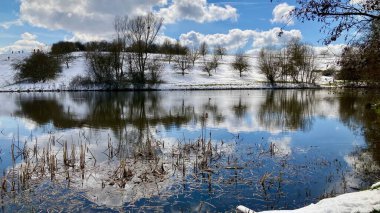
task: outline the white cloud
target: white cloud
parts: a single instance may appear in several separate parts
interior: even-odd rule
[[[321,55],[332,56],[339,56],[341,55],[343,50],[346,46],[345,44],[331,44],[327,46],[317,46],[313,47],[316,53],[316,54]]]
[[[236,8],[234,8],[228,5],[224,6],[224,7],[213,4],[208,4],[206,0],[173,0],[172,4],[166,8],[162,8],[158,11],[158,15],[164,18],[165,23],[173,23],[179,20],[190,20],[201,23],[232,19],[230,20],[237,20],[238,16]]]
[[[180,20],[190,20],[198,22],[207,22],[237,18],[236,9],[230,6],[223,7],[212,4],[208,4],[206,0],[174,0],[169,4],[169,0],[83,0],[79,1],[75,0],[68,0],[64,1],[58,0],[20,0],[20,20],[25,23],[35,26],[53,30],[64,30],[72,33],[73,37],[68,40],[96,40],[110,38],[113,32],[113,25],[114,17],[118,15],[122,16],[127,15],[131,17],[144,14],[156,10],[157,14],[162,15],[169,24]]]
[[[288,25],[292,25],[295,23],[290,15],[290,12],[296,7],[292,6],[291,6],[286,3],[280,3],[282,4],[278,4],[274,9],[272,13],[273,14],[273,18],[271,19],[271,23],[282,23]]]
[[[33,34],[26,32],[21,35],[22,40],[31,41],[32,41],[37,39],[37,36]]]
[[[111,38],[112,37],[112,33],[105,33],[100,35],[96,34],[91,34],[78,32],[74,32],[74,35],[72,36],[67,36],[63,39],[66,41],[76,42],[77,41],[96,41],[107,40],[107,38]]]
[[[249,48],[251,49],[250,52],[261,49],[263,47],[268,47],[281,46],[287,42],[294,38],[302,38],[302,33],[298,30],[283,31],[283,34],[280,36],[278,35],[281,30],[280,28],[274,28],[267,31],[246,30],[234,29],[230,30],[227,34],[210,34],[206,35],[196,32],[192,31],[181,35],[180,38],[181,43],[190,46],[198,46],[201,42],[205,42],[212,47],[219,45],[223,46],[229,51],[236,51],[240,49]]]
[[[126,15],[133,16],[147,13],[155,6],[162,6],[168,3],[166,0],[115,0],[111,1],[105,0],[84,0],[80,1],[72,0],[63,1],[57,0],[22,0],[20,8],[20,18],[31,25],[56,30],[65,30],[73,33],[73,37],[68,40],[80,40],[84,41],[105,39],[110,37],[113,32],[113,25],[114,17],[118,15]]]
[[[157,44],[161,44],[164,43],[165,40],[169,40],[171,43],[175,43],[178,41],[175,39],[162,34],[161,34],[157,36],[156,42]]]
[[[36,35],[26,32],[21,35],[21,39],[16,41],[16,42],[8,46],[0,48],[0,53],[2,53],[14,51],[31,51],[34,49],[40,49],[44,50],[48,47],[43,43],[38,41]]]
[[[8,29],[13,26],[22,26],[23,24],[23,23],[20,19],[16,19],[16,20],[4,22],[0,23],[0,27],[7,30]]]

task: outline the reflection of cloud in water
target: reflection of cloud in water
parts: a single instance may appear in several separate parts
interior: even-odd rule
[[[292,154],[291,143],[291,137],[285,136],[287,137],[279,138],[272,138],[274,137],[269,138],[269,142],[274,144],[274,151],[276,155],[281,156],[291,155]]]
[[[0,116],[3,115],[9,115],[11,114],[17,109],[16,100],[15,100],[17,96],[13,93],[4,93],[0,94],[0,101],[1,105],[0,110]]]
[[[372,179],[375,178],[375,174],[379,174],[380,172],[380,167],[373,158],[372,154],[368,151],[359,149],[350,154],[345,156],[344,157],[345,162],[352,168],[354,173],[359,174],[357,175],[346,175],[345,177],[348,186],[356,188],[362,188],[361,184],[363,183],[363,179],[361,176],[370,175]],[[379,181],[377,180],[372,180],[375,181]]]
[[[141,100],[147,108],[146,113],[147,118],[151,118],[158,125],[161,117],[165,119],[166,128],[170,124],[193,131],[199,131],[202,126],[200,120],[203,113],[207,113],[208,117],[205,123],[205,127],[224,129],[231,133],[265,131],[274,134],[278,134],[284,130],[293,131],[303,125],[302,120],[308,120],[310,116],[337,117],[338,111],[338,101],[326,91],[313,92],[298,94],[298,91],[275,91],[273,102],[268,101],[271,97],[269,91],[208,91],[207,93],[198,91],[178,91],[166,92],[145,93],[145,98]],[[37,123],[43,123],[47,121],[52,121],[63,127],[81,127],[85,124],[92,126],[88,122],[98,122],[102,115],[109,112],[114,114],[119,112],[129,113],[129,102],[133,103],[136,93],[120,94],[116,97],[110,95],[90,93],[31,93],[33,94],[11,95],[0,94],[0,101],[4,98],[6,104],[11,104],[4,113],[8,115],[19,111],[22,116],[27,116],[33,119],[37,119]],[[312,109],[305,109],[306,113],[288,122],[296,123],[292,126],[284,126],[282,116],[289,117],[290,110],[285,112],[281,111],[284,107],[292,104],[299,105],[299,107],[308,107]],[[43,106],[49,105],[51,110],[57,110],[51,115],[44,115],[28,110],[31,106],[35,106],[37,110],[41,108],[37,101]],[[269,118],[268,122],[264,122],[258,118],[262,108],[268,108],[267,114],[275,116]],[[313,95],[310,99],[314,100],[313,105],[307,106],[302,104],[307,97],[309,93]],[[25,109],[20,110],[16,100],[18,96]],[[283,104],[278,104],[277,99],[284,100]],[[102,107],[96,105],[100,103],[108,103]],[[265,107],[275,105],[273,109]],[[169,113],[175,117],[168,117]],[[45,118],[38,122],[41,117]],[[175,120],[177,115],[181,116]],[[95,114],[99,118],[94,118]],[[120,119],[121,124],[124,119]],[[100,126],[96,123],[95,126]]]
[[[38,124],[32,120],[28,119],[21,118],[20,121],[24,128],[28,130],[35,130],[38,126]]]
[[[71,111],[75,113],[76,119],[84,119],[88,115],[90,106],[85,102],[81,102],[79,98],[79,101],[78,98],[72,97],[69,94],[65,94],[64,98],[62,100],[62,104],[64,109],[66,109],[66,111]]]

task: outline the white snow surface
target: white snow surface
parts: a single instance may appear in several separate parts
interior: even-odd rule
[[[165,82],[161,84],[155,89],[164,90],[195,89],[251,89],[270,88],[274,87],[267,83],[264,75],[259,72],[256,55],[248,55],[251,67],[249,71],[243,73],[241,78],[239,72],[231,68],[231,64],[235,56],[224,56],[220,61],[220,65],[217,70],[212,72],[212,77],[202,71],[203,58],[201,58],[196,62],[194,67],[183,76],[178,70],[173,69],[173,63],[164,62],[164,68],[162,72],[162,78]],[[102,89],[100,85],[86,88],[70,88],[70,82],[77,76],[86,76],[87,72],[87,68],[84,53],[78,52],[74,54],[77,58],[71,63],[69,68],[63,65],[63,70],[57,78],[43,83],[19,83],[15,84],[14,77],[16,73],[12,68],[12,64],[29,56],[30,53],[0,54],[0,91],[36,91],[40,90],[44,91],[61,90],[97,90]],[[316,61],[317,69],[323,70],[336,65],[337,58],[318,56]],[[316,82],[318,86],[329,87],[329,83],[334,80],[330,77],[320,76]],[[277,84],[276,87],[299,88],[301,85],[293,84]],[[207,56],[205,60],[211,60],[211,56]],[[152,57],[163,57],[159,55],[152,55]]]
[[[366,212],[370,212],[374,210],[380,210],[380,181],[372,186],[369,190],[351,193],[343,194],[333,198],[324,199],[315,204],[312,204],[302,208],[293,210],[280,210],[264,211],[260,213],[318,213],[322,212],[327,213],[352,213],[359,212],[363,213]],[[242,206],[238,206],[237,208],[238,212],[249,213],[247,212],[254,213],[254,211],[246,207]]]

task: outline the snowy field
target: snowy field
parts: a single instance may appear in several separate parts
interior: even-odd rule
[[[231,56],[225,56],[220,61],[220,65],[216,72],[212,71],[212,77],[201,69],[203,59],[198,60],[192,70],[188,71],[184,76],[177,70],[173,69],[173,62],[170,64],[164,61],[164,69],[162,73],[163,84],[159,85],[156,89],[163,90],[194,89],[248,89],[273,88],[266,81],[265,76],[259,72],[257,61],[257,56],[253,55],[249,55],[250,70],[239,77],[239,72],[231,68],[231,63],[235,57]],[[14,54],[0,54],[0,91],[32,91],[71,90],[75,89],[86,90],[103,89],[98,87],[84,88],[70,88],[70,83],[75,76],[86,76],[86,70],[87,70],[85,58],[83,53],[76,53],[76,60],[72,63],[68,69],[64,66],[62,72],[57,79],[48,81],[44,83],[23,83],[15,84],[14,81],[15,72],[12,68],[12,63],[23,59],[28,56],[28,53],[18,53]],[[319,56],[317,58],[317,69],[323,70],[336,65],[336,58]],[[330,77],[326,77],[320,76],[317,80],[317,85],[323,87],[329,87],[329,83],[334,80]],[[297,88],[301,86],[294,84],[276,84],[277,87]],[[209,60],[212,56],[208,56],[205,60]]]

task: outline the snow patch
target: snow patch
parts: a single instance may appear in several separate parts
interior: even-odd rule
[[[370,188],[374,190],[369,190],[358,192],[343,194],[333,198],[324,199],[315,204],[312,204],[302,208],[293,210],[280,210],[264,211],[261,213],[301,213],[338,212],[370,212],[374,210],[380,210],[380,189],[377,187],[380,187],[380,182],[374,184],[374,185]],[[253,213],[254,211],[246,207],[242,206],[238,206],[237,209],[239,212],[246,213]]]

